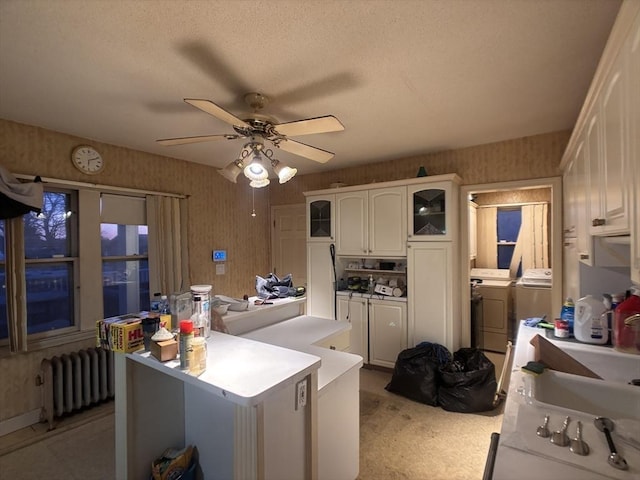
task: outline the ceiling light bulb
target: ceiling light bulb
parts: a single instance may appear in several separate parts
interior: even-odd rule
[[[242,170],[243,165],[241,160],[235,160],[232,162],[223,169],[219,169],[218,172],[220,174],[228,180],[234,183],[237,183],[237,178],[239,174]]]
[[[268,172],[264,166],[261,159],[259,155],[255,155],[252,162],[244,168],[244,174],[248,179],[253,180],[262,180],[268,178]]]
[[[261,188],[266,186],[270,184],[270,180],[268,178],[264,178],[266,179],[252,180],[249,185],[253,188]]]
[[[279,178],[279,183],[281,184],[285,183],[295,176],[298,170],[290,167],[275,159],[271,160],[271,164]]]

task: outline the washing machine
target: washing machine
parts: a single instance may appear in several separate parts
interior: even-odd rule
[[[482,298],[482,324],[477,330],[475,347],[487,350],[504,353],[506,348],[510,333],[513,329],[510,325],[512,306],[511,294],[512,282],[509,269],[472,268],[470,272],[470,281],[475,284],[476,291]]]
[[[552,322],[557,315],[552,310],[552,269],[538,268],[526,269],[516,283],[515,290],[515,300],[516,322],[528,318],[546,316],[547,321]]]

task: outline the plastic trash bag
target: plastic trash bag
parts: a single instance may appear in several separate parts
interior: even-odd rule
[[[433,406],[438,406],[438,394],[439,380],[438,371],[440,367],[451,360],[451,354],[444,346],[433,343],[424,342],[415,347],[404,350],[398,354],[391,380],[385,388],[389,391],[418,402]]]
[[[462,348],[454,353],[453,360],[439,369],[440,379],[440,387],[438,393],[438,403],[444,410],[463,413],[482,412],[494,409],[493,404],[497,389],[497,385],[495,373],[495,366],[478,348]]]

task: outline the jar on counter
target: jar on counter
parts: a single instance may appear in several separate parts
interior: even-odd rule
[[[207,357],[207,348],[206,339],[201,336],[197,337],[194,337],[192,341],[192,354],[190,367],[189,372],[191,375],[198,376],[203,373],[206,369]]]
[[[210,337],[211,321],[210,315],[211,301],[210,297],[212,288],[212,285],[192,285],[190,288],[192,296],[192,317],[198,328],[196,332],[196,336],[202,336],[206,338]]]

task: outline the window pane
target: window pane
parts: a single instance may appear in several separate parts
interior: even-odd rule
[[[6,249],[5,244],[5,221],[0,219],[0,340],[8,338],[7,304],[6,295],[6,278],[5,253]]]
[[[33,264],[26,265],[27,320],[27,333],[31,334],[73,326],[73,270],[71,262],[59,263]]]
[[[497,231],[498,241],[516,242],[519,232],[521,224],[521,211],[518,207],[517,209],[498,209],[497,216]]]
[[[24,215],[25,255],[27,259],[44,258],[50,258],[54,256],[71,256],[70,222],[71,213],[70,204],[71,197],[69,193],[55,192],[45,192],[43,196],[43,208],[40,214],[34,212]]]
[[[147,255],[148,251],[147,243],[148,233],[148,229],[146,225],[127,225],[109,224],[101,223],[101,248],[103,257],[114,256]]]
[[[103,261],[103,281],[104,317],[106,318],[129,313],[133,313],[150,309],[148,262],[145,258],[144,260],[111,261]]]

